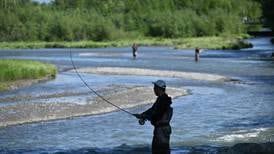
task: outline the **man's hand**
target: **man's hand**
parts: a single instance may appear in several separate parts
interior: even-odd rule
[[[141,114],[132,114],[138,119],[146,120],[145,115]]]
[[[143,116],[140,114],[132,114],[138,119],[143,119]]]
[[[140,125],[144,125],[146,120],[144,116],[145,115],[139,114],[132,114],[138,119],[140,119],[138,121]]]

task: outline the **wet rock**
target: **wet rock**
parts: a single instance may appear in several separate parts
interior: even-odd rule
[[[244,48],[252,48],[253,46],[253,44],[248,42],[249,41],[243,40],[239,40],[238,43],[233,46],[232,49],[236,50]]]
[[[260,143],[262,144],[256,143],[240,143],[228,148],[225,148],[218,151],[219,154],[273,154],[274,152],[274,143],[270,142],[266,143]]]

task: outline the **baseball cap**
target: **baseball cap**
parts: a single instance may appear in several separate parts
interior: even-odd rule
[[[152,82],[153,84],[161,88],[166,88],[166,83],[162,80],[157,80],[156,82]]]

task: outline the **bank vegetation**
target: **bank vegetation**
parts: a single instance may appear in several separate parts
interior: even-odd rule
[[[37,61],[27,60],[8,60],[3,59],[1,60],[0,61],[0,91],[8,90],[12,89],[16,89],[22,86],[30,85],[37,82],[50,79],[55,78],[57,72],[57,68],[54,65],[50,64],[42,63]]]
[[[249,30],[258,28],[258,25],[246,24],[249,21],[255,21],[259,20],[262,14],[261,5],[257,0],[243,0],[239,1],[233,0],[167,0],[163,1],[155,0],[62,0],[55,0],[50,3],[42,4],[28,0],[0,0],[0,37],[1,47],[5,47],[5,43],[16,42],[17,44],[10,47],[25,47],[29,48],[40,47],[52,47],[67,46],[65,42],[80,42],[85,45],[79,47],[95,47],[100,43],[99,47],[104,46],[105,42],[109,45],[120,46],[119,42],[136,41],[146,39],[156,40],[169,39],[175,42],[175,46],[185,46],[176,44],[177,40],[198,37],[210,37],[237,36],[241,36]],[[72,46],[77,47],[79,43],[72,43]]]

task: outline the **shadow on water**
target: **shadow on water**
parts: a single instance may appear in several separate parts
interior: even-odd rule
[[[151,150],[149,146],[135,146],[121,145],[121,146],[113,148],[114,149],[105,149],[89,148],[85,148],[73,150],[63,151],[55,152],[55,154],[72,154],[76,153],[85,154],[91,153],[89,154],[141,154],[151,154]],[[223,147],[205,146],[189,147],[185,146],[181,147],[177,146],[179,147],[175,147],[171,148],[171,153],[174,154],[195,154],[199,153],[201,154],[216,153],[222,149],[223,149]]]
[[[41,149],[43,148],[35,149],[16,149],[10,150],[12,149],[6,150],[4,149],[0,150],[0,153],[7,153],[11,154],[22,153],[40,153],[47,154],[47,153],[60,154],[109,154],[151,154],[151,147],[148,145],[139,145],[131,146],[124,144],[122,145],[117,147],[111,148],[102,148],[88,147],[77,149],[61,150],[63,149]],[[226,147],[210,146],[201,145],[201,146],[192,147],[190,146],[176,146],[171,148],[171,153],[174,154],[195,154],[199,153],[200,154],[217,153],[222,150]]]
[[[141,154],[139,153],[146,154],[150,154],[151,152],[150,147],[148,146],[134,146],[123,145],[113,148],[106,148],[102,149],[96,148],[83,148],[79,149],[55,152],[55,154],[68,154],[81,153],[85,154],[83,153],[101,154],[130,154]]]
[[[23,153],[45,153],[64,154],[76,154],[74,153],[81,154],[130,154],[141,154],[139,153],[146,154],[150,154],[151,152],[150,147],[147,145],[146,147],[145,145],[141,146],[134,146],[122,145],[117,147],[111,148],[104,148],[88,147],[77,149],[71,149],[67,150],[57,149],[49,148],[51,149],[36,148],[38,149],[12,149],[6,150],[4,149],[0,150],[0,153],[10,154]]]

